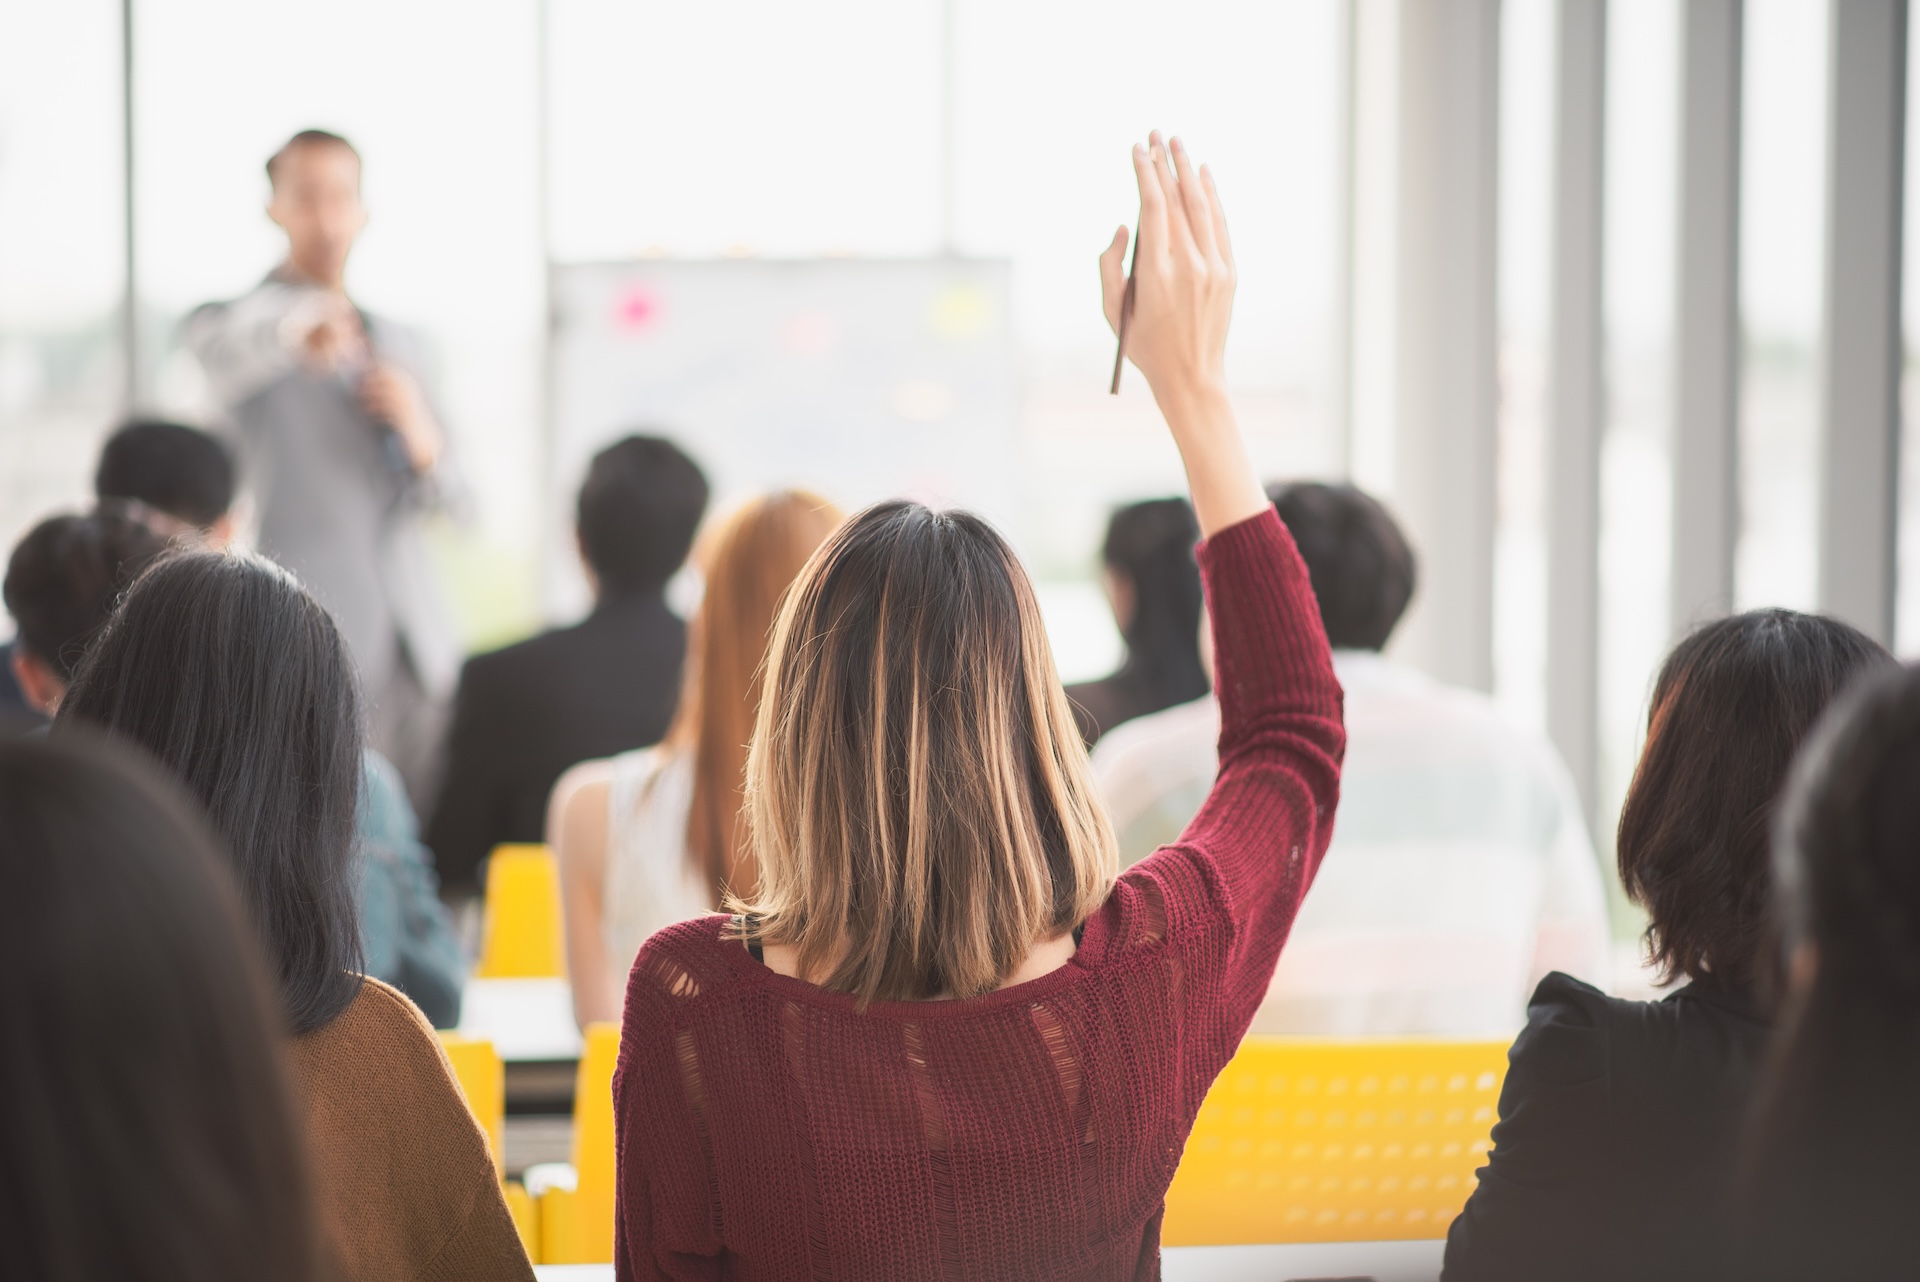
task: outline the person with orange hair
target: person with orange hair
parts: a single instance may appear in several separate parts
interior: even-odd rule
[[[837,507],[812,493],[786,491],[751,500],[714,529],[695,558],[705,577],[705,597],[691,625],[682,692],[674,719],[660,745],[580,764],[564,774],[553,789],[547,835],[560,863],[568,965],[578,1023],[618,1020],[627,972],[645,939],[664,926],[715,910],[726,892],[752,893],[757,877],[743,841],[742,786],[768,634],[786,590],[813,552],[843,519]]]

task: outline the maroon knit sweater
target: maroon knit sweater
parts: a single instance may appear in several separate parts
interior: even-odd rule
[[[1307,574],[1283,525],[1271,510],[1214,535],[1199,551],[1213,622],[1222,713],[1219,774],[1209,799],[1180,840],[1123,873],[1068,964],[1030,982],[970,999],[869,1004],[768,970],[710,916],[663,929],[644,946],[631,973],[614,1092],[617,1155],[616,1272],[620,1279],[1144,1279],[1157,1277],[1163,1198],[1204,1095],[1248,1027],[1331,833],[1344,741],[1339,690]]]

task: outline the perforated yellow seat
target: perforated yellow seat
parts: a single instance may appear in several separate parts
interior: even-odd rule
[[[439,1036],[467,1104],[487,1136],[497,1172],[504,1172],[504,1065],[492,1042],[443,1031]]]
[[[577,1180],[574,1190],[549,1190],[541,1200],[542,1263],[552,1264],[610,1263],[613,1259],[615,1171],[611,1085],[618,1054],[619,1028],[615,1023],[599,1023],[588,1026],[576,1080],[572,1161]]]
[[[1348,1042],[1249,1036],[1213,1086],[1203,1104],[1168,1196],[1162,1240],[1169,1246],[1395,1240],[1443,1237],[1472,1189],[1489,1146],[1508,1042],[1373,1041]]]
[[[564,949],[557,867],[554,857],[544,844],[496,845],[487,862],[482,951],[474,975],[483,978],[551,978],[564,976]]]

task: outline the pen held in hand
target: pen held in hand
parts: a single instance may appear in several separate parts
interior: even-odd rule
[[[1122,369],[1125,357],[1125,349],[1128,326],[1133,307],[1135,287],[1134,280],[1134,266],[1137,261],[1138,239],[1137,231],[1129,255],[1128,272],[1120,306],[1117,328],[1117,345],[1114,366],[1109,389],[1110,395],[1118,395]]]

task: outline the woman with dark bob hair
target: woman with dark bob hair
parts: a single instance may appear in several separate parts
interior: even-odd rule
[[[1556,971],[1540,983],[1512,1050],[1487,1167],[1449,1234],[1444,1275],[1449,1282],[1485,1279],[1702,1279],[1729,1275],[1728,1188],[1742,1120],[1771,1029],[1765,1000],[1776,974],[1770,926],[1770,825],[1793,755],[1828,703],[1855,675],[1893,663],[1884,648],[1844,622],[1767,608],[1706,623],[1675,647],[1658,676],[1650,705],[1648,736],[1623,808],[1617,836],[1618,866],[1627,893],[1649,913],[1648,946],[1669,981],[1689,981],[1659,1002],[1618,1000]]]
[[[138,579],[82,662],[58,715],[56,733],[75,722],[98,726],[147,750],[207,808],[269,957],[292,1036],[289,1060],[304,1112],[323,1236],[344,1276],[353,1279],[527,1279],[532,1273],[505,1205],[489,1151],[427,1021],[401,993],[361,974],[355,906],[355,809],[361,777],[362,735],[355,681],[339,632],[327,612],[285,571],[259,558],[196,551],[160,561]]]
[[[7,1276],[49,1280],[137,1282],[309,1282],[320,1273],[299,1121],[277,1046],[285,1028],[255,940],[203,816],[151,765],[94,737],[73,735],[0,745],[0,855],[7,887],[0,897],[0,1006],[7,1024],[0,1042],[0,1237]]]
[[[1873,675],[1836,702],[1797,762],[1776,831],[1776,867],[1789,985],[1776,1042],[1759,1089],[1751,1168],[1743,1174],[1754,1277],[1881,1279],[1912,1277],[1917,1267],[1911,1220],[1920,1195],[1920,949],[1920,671],[1909,667]]]

